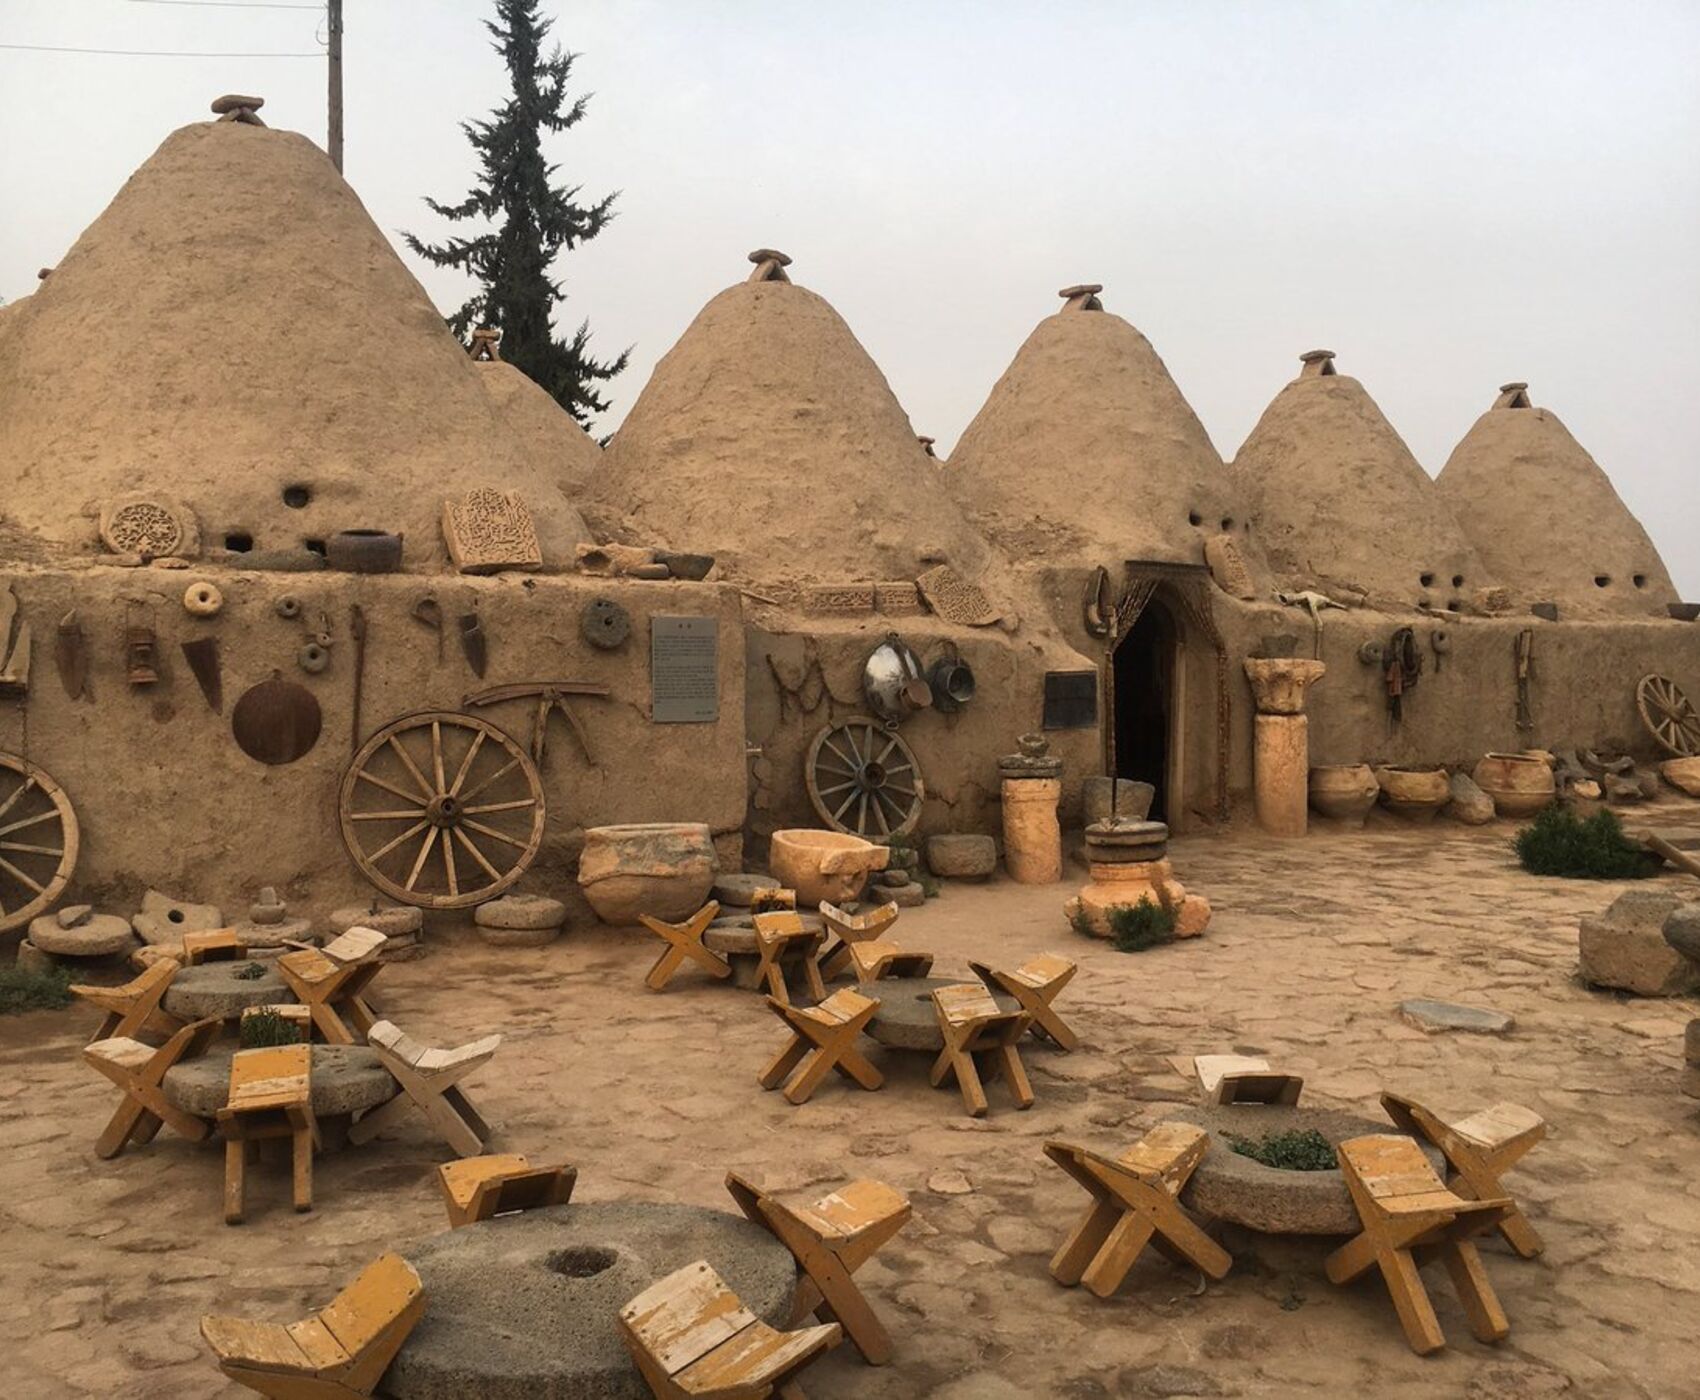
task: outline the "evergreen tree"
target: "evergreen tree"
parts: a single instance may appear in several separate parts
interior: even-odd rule
[[[447,322],[464,341],[473,326],[490,326],[502,331],[501,356],[541,386],[583,426],[610,406],[597,390],[626,366],[629,350],[606,362],[590,355],[588,322],[582,322],[569,341],[555,338],[553,309],[566,298],[549,271],[557,255],[595,237],[613,217],[614,193],[588,205],[577,202],[580,188],[552,185],[558,167],[544,159],[541,136],[570,129],[584,117],[588,95],[567,101],[567,84],[576,55],[556,47],[544,58],[541,47],[554,21],[539,14],[539,0],[496,0],[496,20],[484,22],[509,70],[513,94],[485,120],[461,124],[482,168],[476,187],[459,204],[424,200],[434,212],[452,221],[483,219],[493,226],[471,238],[452,237],[437,245],[404,233],[408,247],[434,264],[468,271],[480,288]]]

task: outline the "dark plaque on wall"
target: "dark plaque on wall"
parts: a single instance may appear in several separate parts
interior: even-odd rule
[[[1078,671],[1050,671],[1045,674],[1042,728],[1048,730],[1097,727],[1097,694],[1098,676],[1096,670]]]
[[[718,684],[717,618],[705,616],[656,616],[651,619],[652,653],[652,720],[657,723],[713,723],[719,718]]]

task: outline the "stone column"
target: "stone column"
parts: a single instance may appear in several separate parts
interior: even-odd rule
[[[1249,658],[1243,663],[1257,706],[1254,739],[1254,802],[1259,823],[1268,833],[1280,837],[1302,837],[1307,831],[1308,795],[1308,720],[1303,712],[1307,689],[1327,670],[1322,661],[1300,658]]]
[[[1021,883],[1045,884],[1059,882],[1062,876],[1062,841],[1057,809],[1061,791],[1062,760],[1048,755],[1048,741],[1038,733],[1023,734],[1018,742],[1019,752],[999,759],[1003,810],[1004,856],[1009,876]]]

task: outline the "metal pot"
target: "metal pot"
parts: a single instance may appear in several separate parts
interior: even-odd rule
[[[389,573],[398,571],[401,563],[403,542],[401,535],[379,530],[351,529],[335,533],[327,541],[327,562],[332,569],[361,573]]]
[[[953,713],[962,709],[975,696],[976,686],[974,674],[966,663],[955,657],[941,657],[932,664],[927,677],[932,693],[934,707],[942,712]]]
[[[894,634],[890,633],[882,644],[874,649],[865,663],[863,681],[864,693],[869,705],[882,720],[894,725],[933,703],[933,692],[923,675],[918,656]]]

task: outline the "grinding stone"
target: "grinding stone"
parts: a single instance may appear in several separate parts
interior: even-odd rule
[[[247,959],[236,961],[222,961],[181,968],[174,977],[163,998],[164,1009],[180,1019],[190,1021],[213,1017],[228,1020],[237,1018],[248,1006],[277,1003],[292,1003],[297,1000],[275,967],[264,964],[264,974],[257,978],[243,980],[235,975],[249,964]]]
[[[332,934],[338,936],[356,926],[370,928],[389,937],[420,932],[423,925],[423,911],[417,907],[407,906],[372,908],[368,905],[341,907],[330,914],[327,921]]]
[[[938,1052],[944,1047],[931,994],[934,989],[955,985],[980,985],[971,977],[927,977],[923,978],[889,978],[859,989],[866,995],[879,998],[880,1007],[868,1024],[867,1035],[889,1048]],[[1002,992],[993,996],[1000,1009],[1008,1011],[1019,1009],[1018,1003]]]
[[[251,920],[241,921],[232,926],[232,931],[240,942],[250,950],[260,949],[278,952],[283,950],[287,941],[299,943],[316,942],[311,919],[286,919],[270,924],[255,923]]]
[[[791,1254],[766,1231],[733,1214],[684,1205],[622,1202],[556,1206],[493,1219],[437,1236],[405,1251],[421,1277],[428,1302],[425,1314],[384,1376],[383,1393],[400,1400],[581,1400],[651,1396],[617,1334],[619,1308],[658,1279],[699,1259],[706,1259],[751,1312],[777,1328],[787,1324],[797,1275]],[[571,1277],[560,1269],[565,1253],[583,1268],[605,1265],[587,1276]]]
[[[312,1045],[311,1102],[315,1114],[325,1118],[370,1110],[389,1100],[397,1091],[397,1084],[372,1050],[363,1046]],[[230,1064],[237,1047],[226,1042],[199,1058],[180,1063],[167,1071],[162,1087],[167,1101],[182,1111],[210,1119],[228,1103]]]
[[[30,941],[43,952],[61,957],[100,957],[130,952],[139,942],[125,917],[104,914],[93,914],[80,923],[65,928],[55,915],[40,916],[30,922],[28,936]]]
[[[565,904],[544,896],[529,894],[514,894],[489,901],[476,907],[474,917],[476,925],[482,930],[528,931],[559,930],[566,917]]]

